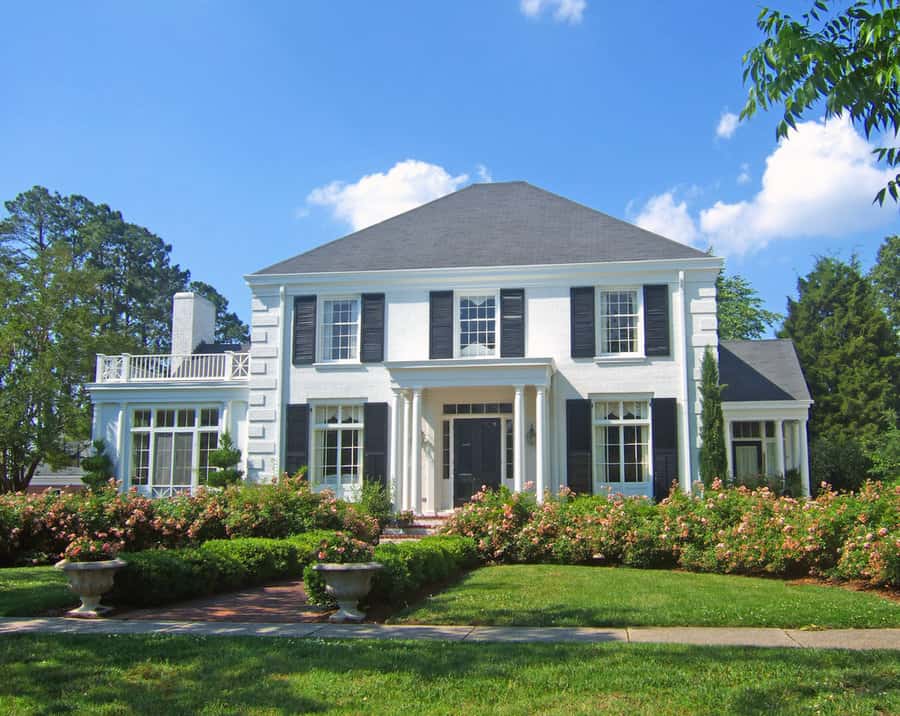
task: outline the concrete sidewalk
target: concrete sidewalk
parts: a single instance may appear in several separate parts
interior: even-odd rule
[[[0,635],[34,633],[51,634],[152,634],[350,639],[447,640],[451,641],[556,643],[561,642],[595,642],[652,643],[758,647],[818,648],[862,650],[873,649],[900,650],[900,629],[849,629],[814,631],[768,628],[650,627],[611,628],[553,627],[542,628],[512,627],[387,625],[377,624],[339,625],[316,623],[292,623],[165,621],[137,620],[91,620],[60,618],[0,618]]]

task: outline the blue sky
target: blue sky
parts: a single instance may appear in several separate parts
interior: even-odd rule
[[[785,299],[819,254],[856,252],[869,265],[883,236],[900,230],[896,206],[879,210],[868,205],[882,174],[868,159],[868,146],[847,123],[818,124],[815,117],[780,148],[774,139],[775,113],[735,126],[728,116],[743,107],[740,55],[759,41],[757,2],[603,2],[596,0],[475,0],[450,2],[292,2],[14,3],[5,7],[0,63],[5,69],[0,129],[0,199],[10,199],[35,184],[108,204],[173,244],[173,259],[222,291],[246,319],[250,298],[242,276],[409,206],[479,179],[525,180],[624,219],[726,255],[729,270],[750,278],[771,309],[784,312]],[[807,3],[785,2],[779,6],[803,9]]]

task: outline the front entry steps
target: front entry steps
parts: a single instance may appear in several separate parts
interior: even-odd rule
[[[411,540],[417,540],[427,536],[437,534],[449,518],[449,515],[432,515],[428,516],[417,515],[411,525],[403,526],[389,526],[382,529],[380,542],[387,542]]]

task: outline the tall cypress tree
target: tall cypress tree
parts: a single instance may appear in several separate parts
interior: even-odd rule
[[[889,416],[900,411],[900,344],[885,314],[879,306],[874,287],[863,275],[856,257],[848,263],[832,257],[818,258],[815,268],[804,278],[798,279],[798,299],[788,299],[788,314],[779,336],[793,339],[813,400],[810,429],[814,437],[835,437],[860,441],[872,440],[888,427]]]
[[[708,488],[716,477],[726,478],[727,464],[721,394],[723,386],[720,385],[717,360],[708,346],[701,364],[701,377],[700,392],[702,399],[701,427],[700,468],[701,479]]]

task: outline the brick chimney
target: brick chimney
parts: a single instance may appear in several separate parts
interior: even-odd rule
[[[213,343],[215,339],[215,326],[216,312],[214,304],[207,299],[192,292],[179,292],[174,295],[173,300],[172,325],[172,354],[191,354],[201,342]]]

